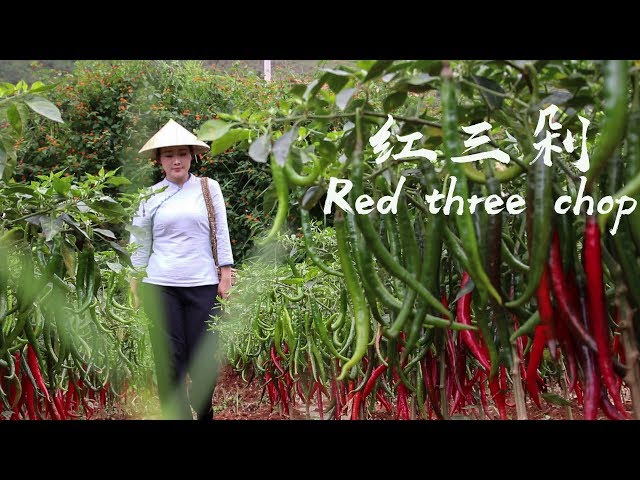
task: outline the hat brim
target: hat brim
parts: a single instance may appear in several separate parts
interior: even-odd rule
[[[155,154],[156,150],[162,148],[168,147],[183,146],[188,146],[193,147],[194,153],[199,154],[203,154],[209,151],[210,147],[202,142],[202,144],[193,144],[191,143],[166,145],[152,146],[146,147],[140,150],[139,153],[144,154],[144,153],[152,155]]]
[[[193,147],[195,153],[206,153],[210,148],[207,144],[200,140],[193,134],[171,119],[139,150],[139,153],[152,152],[157,149],[166,147],[187,146]]]

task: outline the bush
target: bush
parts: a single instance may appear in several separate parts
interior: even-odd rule
[[[108,171],[119,169],[119,174],[131,179],[132,185],[119,187],[121,191],[135,190],[142,185],[151,185],[161,179],[161,171],[148,156],[137,154],[140,147],[171,117],[192,132],[205,121],[233,111],[239,114],[276,107],[286,98],[292,82],[299,82],[294,76],[282,81],[266,83],[250,69],[235,67],[225,75],[208,68],[199,61],[87,61],[77,62],[72,73],[52,72],[46,82],[57,82],[57,88],[48,96],[60,109],[65,123],[54,125],[36,118],[25,130],[25,139],[21,145],[15,179],[29,181],[39,174],[66,168],[65,175],[81,178],[87,173],[95,174],[102,168]],[[219,155],[205,154],[200,164],[192,165],[192,172],[218,179],[227,201],[230,232],[237,261],[241,261],[250,246],[253,232],[267,227],[270,220],[262,215],[263,198],[271,182],[268,167],[252,162],[246,153],[229,150]]]

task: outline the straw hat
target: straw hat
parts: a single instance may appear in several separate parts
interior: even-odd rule
[[[207,144],[197,139],[197,137],[172,119],[171,119],[138,151],[140,153],[165,147],[186,145],[194,147],[194,153],[203,153],[211,149]]]

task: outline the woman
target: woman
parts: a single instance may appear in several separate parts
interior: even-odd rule
[[[150,332],[156,368],[160,401],[165,418],[192,419],[190,402],[200,420],[210,420],[214,417],[211,402],[217,374],[215,358],[217,334],[207,329],[207,321],[219,312],[216,296],[227,298],[231,283],[231,268],[234,263],[229,236],[224,199],[218,182],[208,179],[215,218],[219,275],[213,258],[210,225],[200,179],[188,171],[195,155],[207,151],[210,147],[172,119],[141,148],[140,152],[152,152],[164,171],[165,178],[150,188],[154,191],[165,189],[141,203],[133,224],[130,242],[140,245],[131,257],[134,267],[139,270],[146,268],[141,294],[145,311],[150,319]],[[136,307],[140,304],[137,278],[132,279],[131,286]],[[188,399],[185,381],[187,372],[192,381]]]

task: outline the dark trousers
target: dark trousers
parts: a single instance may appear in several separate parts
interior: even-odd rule
[[[220,315],[219,303],[216,301],[217,285],[209,285],[193,287],[182,287],[162,286],[144,283],[142,289],[143,302],[145,311],[150,320],[149,329],[154,357],[161,406],[165,418],[180,419],[193,419],[189,405],[193,407],[199,420],[209,420],[213,419],[212,400],[218,373],[217,349],[218,345],[218,334],[209,330],[208,325],[211,315]],[[185,381],[188,373],[191,380],[191,386],[188,392]]]

